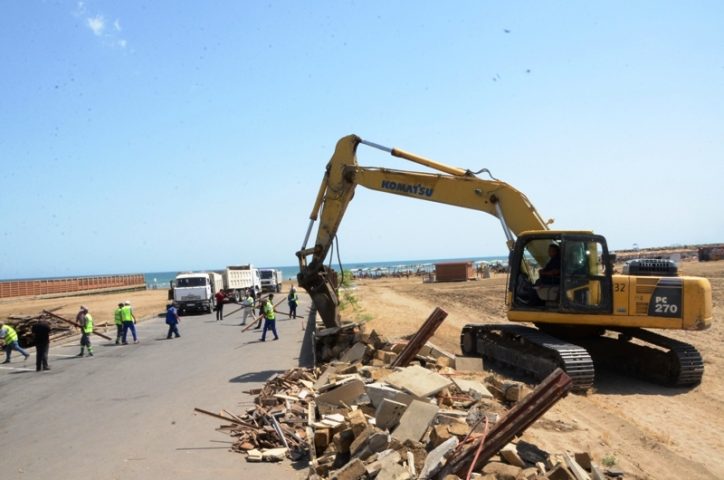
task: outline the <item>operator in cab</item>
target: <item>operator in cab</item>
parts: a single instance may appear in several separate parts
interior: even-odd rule
[[[559,245],[553,243],[549,245],[548,250],[549,260],[543,268],[539,270],[539,283],[551,285],[560,283],[561,266],[560,249]]]

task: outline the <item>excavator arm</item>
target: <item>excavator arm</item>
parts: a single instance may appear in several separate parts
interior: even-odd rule
[[[299,283],[310,295],[326,326],[339,326],[339,319],[336,275],[323,264],[337,233],[339,226],[357,185],[382,192],[482,211],[499,219],[506,236],[508,248],[512,249],[517,235],[521,232],[547,230],[551,221],[545,222],[525,195],[508,184],[496,179],[481,179],[469,170],[453,167],[398,149],[388,148],[366,141],[355,135],[350,135],[339,140],[334,153],[327,166],[310,218],[310,222],[301,250],[297,252],[300,264]],[[394,156],[432,168],[440,173],[415,172],[358,166],[355,153],[360,144],[383,150]],[[319,225],[315,242],[312,247],[307,247],[314,223],[318,220]],[[531,252],[541,263],[548,257],[545,251]]]

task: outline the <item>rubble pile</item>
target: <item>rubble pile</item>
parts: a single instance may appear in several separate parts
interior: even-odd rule
[[[18,341],[21,346],[26,348],[35,346],[35,340],[31,329],[34,323],[41,319],[48,322],[51,328],[50,338],[51,342],[67,336],[71,336],[77,333],[77,329],[65,323],[44,311],[37,315],[11,315],[7,317],[7,323],[13,327],[18,333]],[[58,310],[62,307],[47,311],[50,312]]]
[[[220,429],[235,438],[232,450],[246,453],[248,461],[281,461],[285,456],[295,460],[309,459],[309,478],[348,480],[376,478],[380,480],[480,478],[489,479],[589,479],[606,478],[585,452],[572,455],[551,455],[526,442],[514,440],[531,424],[571,389],[572,381],[559,369],[532,391],[522,383],[502,379],[484,372],[482,358],[457,357],[428,342],[422,344],[420,334],[429,338],[431,333],[423,328],[407,342],[391,342],[374,331],[367,333],[356,323],[341,327],[324,329],[317,333],[316,354],[326,362],[314,369],[297,368],[274,376],[260,389],[246,392],[257,395],[253,406],[240,417],[225,411],[223,415],[197,410],[227,421]],[[410,365],[392,367],[404,352]],[[410,345],[415,345],[414,357],[410,357]]]

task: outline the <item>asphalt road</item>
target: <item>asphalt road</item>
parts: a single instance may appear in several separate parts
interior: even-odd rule
[[[266,477],[307,478],[304,466],[294,467],[289,460],[279,464],[247,464],[244,456],[229,452],[230,436],[214,431],[223,421],[193,412],[195,406],[216,412],[223,409],[239,413],[254,400],[242,391],[257,387],[275,373],[298,365],[304,333],[300,321],[277,314],[277,329],[281,340],[260,342],[260,330],[241,331],[238,312],[217,323],[212,315],[184,316],[180,325],[181,338],[165,340],[167,327],[161,317],[138,323],[140,343],[119,347],[94,335],[95,357],[73,358],[80,350],[77,343],[50,348],[50,372],[35,372],[35,352],[26,362],[14,351],[11,365],[0,365],[0,447],[3,479],[137,479],[160,478],[189,479],[211,478],[218,479]],[[300,296],[299,312],[306,317],[310,299]],[[226,312],[236,309],[234,305],[225,305]],[[287,311],[283,303],[278,309]]]

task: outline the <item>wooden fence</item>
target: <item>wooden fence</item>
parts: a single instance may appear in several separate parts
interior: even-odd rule
[[[145,288],[145,277],[141,274],[131,274],[127,275],[112,275],[79,277],[33,280],[20,280],[0,281],[0,298],[47,295],[98,290],[107,290],[107,291]]]

